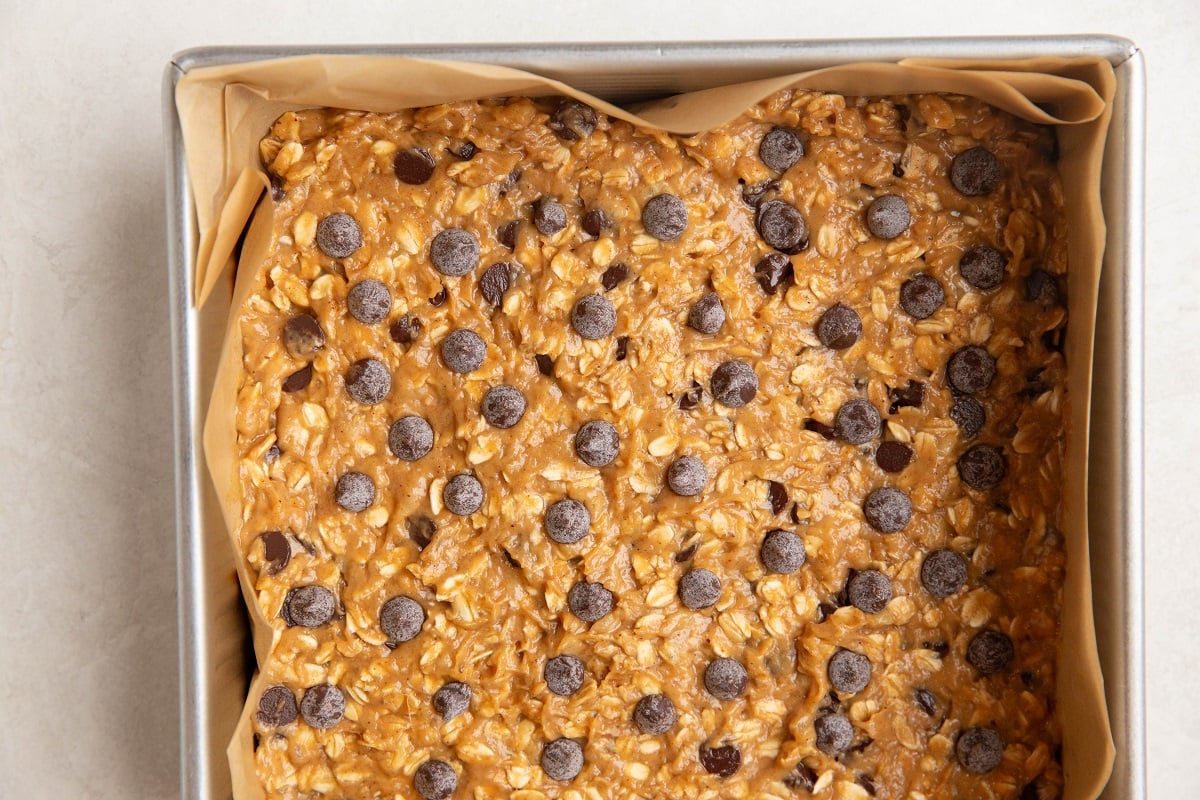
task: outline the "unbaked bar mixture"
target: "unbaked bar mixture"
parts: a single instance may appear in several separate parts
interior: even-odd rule
[[[1064,559],[1062,520],[1066,237],[1054,134],[968,98],[943,95],[873,98],[784,90],[724,126],[689,138],[636,128],[577,103],[508,98],[381,114],[316,109],[283,115],[260,145],[274,204],[274,239],[239,316],[245,366],[236,411],[244,515],[237,536],[264,615],[279,630],[253,708],[258,778],[269,798],[486,798],[590,800],[617,798],[1054,798],[1063,784],[1053,693]]]

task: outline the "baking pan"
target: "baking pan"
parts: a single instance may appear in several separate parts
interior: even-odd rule
[[[225,752],[254,667],[247,621],[220,510],[200,452],[201,433],[231,295],[218,289],[203,310],[192,305],[197,236],[175,99],[176,81],[190,69],[314,53],[403,56],[487,62],[538,72],[620,104],[717,85],[857,61],[893,61],[908,57],[1016,59],[1038,56],[1092,56],[1106,59],[1115,66],[1117,89],[1102,178],[1102,200],[1108,231],[1099,296],[1090,441],[1089,519],[1096,628],[1117,759],[1104,799],[1143,800],[1145,793],[1143,566],[1143,344],[1145,92],[1143,56],[1131,41],[1109,36],[1069,36],[694,43],[305,47],[234,47],[191,49],[175,55],[166,68],[163,85],[170,292],[174,388],[181,704],[181,793],[183,800],[219,800],[232,794]],[[217,621],[238,620],[243,637],[215,636]]]

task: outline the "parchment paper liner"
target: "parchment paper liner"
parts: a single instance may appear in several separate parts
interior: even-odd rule
[[[1030,121],[1058,126],[1069,233],[1068,418],[1065,504],[1067,563],[1056,700],[1064,738],[1065,800],[1096,798],[1108,780],[1114,754],[1095,639],[1088,552],[1086,491],[1089,411],[1096,300],[1105,233],[1100,202],[1101,161],[1115,83],[1109,63],[1097,58],[992,61],[908,59],[895,64],[854,64],[693,92],[637,108],[637,115],[553,80],[497,66],[384,57],[309,56],[193,70],[179,80],[176,95],[199,226],[200,242],[195,279],[197,305],[206,303],[220,279],[232,270],[235,245],[245,230],[238,275],[252,276],[265,259],[273,226],[273,204],[260,200],[268,183],[258,164],[258,142],[282,112],[324,105],[383,112],[460,100],[517,95],[569,95],[631,123],[688,134],[724,123],[772,92],[790,86],[857,95],[893,95],[926,92],[951,92],[974,96]],[[236,318],[253,282],[239,278],[235,283],[229,320],[204,433],[206,459],[219,496],[231,542],[242,517],[234,413],[243,353]],[[263,798],[252,751],[252,717],[256,704],[248,703],[243,711],[228,749],[235,799]],[[256,654],[262,664],[277,638],[256,604],[252,581],[239,554],[236,560],[243,596],[250,611]],[[256,676],[249,697],[261,692],[261,676]]]

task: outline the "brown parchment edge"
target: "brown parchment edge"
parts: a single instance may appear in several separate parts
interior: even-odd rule
[[[268,250],[273,223],[273,204],[259,201],[268,182],[258,163],[258,143],[279,113],[317,105],[383,112],[449,101],[511,95],[569,95],[634,124],[687,134],[719,125],[774,91],[791,86],[848,94],[891,95],[924,92],[951,92],[975,96],[1026,120],[1058,126],[1069,233],[1068,415],[1065,506],[1067,559],[1056,704],[1063,728],[1065,800],[1095,799],[1106,783],[1115,757],[1100,671],[1092,609],[1086,514],[1088,426],[1096,304],[1105,232],[1100,202],[1101,162],[1115,84],[1111,66],[1103,58],[1045,58],[993,61],[912,59],[893,64],[853,64],[694,92],[637,108],[636,115],[558,82],[513,69],[478,64],[383,57],[307,56],[194,70],[181,77],[176,92],[188,170],[194,188],[200,238],[195,279],[197,305],[207,302],[219,280],[233,269],[233,248],[248,224],[230,309],[240,309]],[[243,354],[236,315],[231,312],[203,436],[205,457],[219,495],[231,544],[242,518],[234,415]],[[235,799],[264,797],[255,772],[252,744],[253,703],[245,705],[228,750]],[[239,581],[251,615],[255,650],[261,664],[279,637],[257,606],[252,580],[239,553],[237,560]],[[261,676],[256,676],[249,696],[261,692]]]

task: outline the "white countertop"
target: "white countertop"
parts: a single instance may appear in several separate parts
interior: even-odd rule
[[[726,39],[1102,32],[1128,36],[1145,50],[1150,80],[1147,348],[1147,565],[1149,785],[1153,797],[1196,797],[1193,759],[1200,740],[1200,621],[1183,593],[1200,571],[1200,524],[1183,499],[1196,496],[1200,440],[1191,394],[1200,384],[1200,273],[1196,256],[1200,114],[1195,92],[1200,12],[1195,0],[1095,1],[1060,10],[1044,0],[958,1],[947,16],[913,2],[832,2],[813,12],[793,0],[719,3],[628,0],[582,3],[520,0],[419,4],[399,2],[267,2],[253,15],[231,0],[176,4],[114,0],[108,4],[51,2],[0,4],[0,378],[0,521],[4,620],[0,630],[0,797],[159,798],[178,796],[178,688],[170,380],[159,78],[171,52],[211,44]]]

